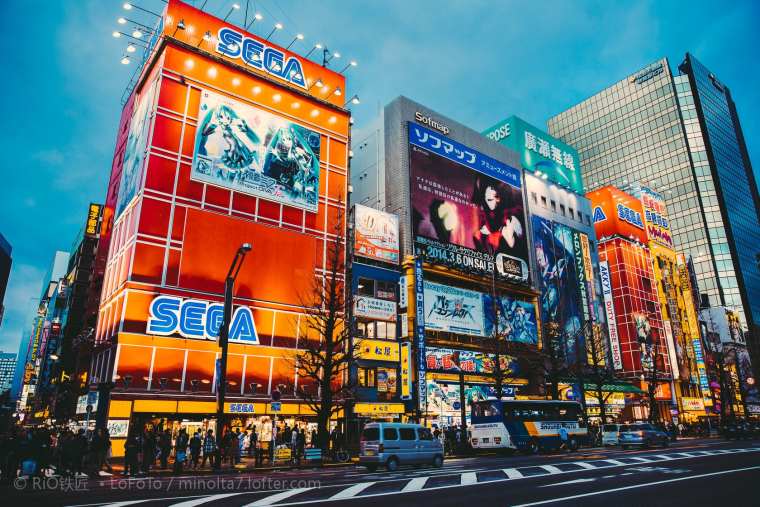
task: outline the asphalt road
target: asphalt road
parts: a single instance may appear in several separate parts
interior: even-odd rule
[[[54,479],[37,483],[22,481],[1,492],[8,505],[51,506],[174,507],[202,507],[283,505],[388,506],[424,505],[457,506],[486,502],[490,506],[573,505],[655,506],[704,505],[760,505],[760,441],[725,442],[718,440],[688,440],[679,442],[666,449],[622,451],[618,449],[593,449],[577,452],[535,456],[487,456],[448,460],[442,469],[403,467],[394,473],[382,472],[370,473],[356,466],[214,476],[210,475],[135,479],[110,478],[86,481],[66,481]]]

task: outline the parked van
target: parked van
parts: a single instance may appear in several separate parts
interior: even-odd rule
[[[380,466],[385,466],[388,471],[395,471],[400,465],[417,464],[429,464],[439,468],[443,465],[444,454],[442,446],[439,440],[433,437],[430,429],[417,424],[410,424],[380,422],[367,424],[361,434],[359,463],[364,466],[370,471],[374,471]]]
[[[611,445],[616,447],[619,443],[619,433],[621,425],[619,424],[604,424],[602,427],[602,445],[605,446]]]

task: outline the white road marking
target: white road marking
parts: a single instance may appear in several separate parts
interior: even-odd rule
[[[563,473],[563,470],[562,470],[556,466],[552,465],[539,465],[539,467],[545,470],[551,474],[558,474]]]
[[[337,500],[351,498],[355,496],[366,489],[375,484],[377,482],[365,482],[356,484],[344,490],[343,490],[329,498],[329,500]]]
[[[576,465],[581,467],[585,469],[596,469],[597,467],[588,463],[584,462],[571,462],[570,464]]]
[[[290,490],[284,491],[277,494],[266,497],[252,503],[248,504],[243,507],[255,507],[268,506],[280,501],[296,495],[314,488],[297,488]]]
[[[654,461],[644,457],[632,456],[633,457],[629,457],[629,459],[636,460],[640,462],[647,463]]]
[[[749,467],[695,475],[691,476],[665,480],[646,483],[598,491],[551,499],[517,505],[513,507],[528,507],[546,504],[605,494],[615,492],[641,488],[650,486],[701,478],[745,471],[760,469],[760,466]]]
[[[579,479],[567,481],[545,485],[539,486],[540,487],[551,487],[563,485],[573,484],[580,483],[591,482],[597,480],[594,478],[581,478],[583,479]]]
[[[465,473],[461,474],[460,484],[463,485],[468,485],[475,484],[478,482],[476,473],[472,472],[468,472],[470,473]]]
[[[419,477],[411,480],[407,483],[401,491],[406,492],[417,491],[423,489],[429,477]]]
[[[171,505],[170,507],[195,507],[202,504],[242,494],[243,493],[238,492],[236,493],[231,493],[219,494],[198,498],[177,503]]]
[[[87,504],[81,504],[68,507],[89,507],[93,506],[114,507],[125,507],[131,505],[149,502],[157,500],[174,500],[194,498],[205,497],[209,495],[194,495],[192,496],[183,496],[164,498],[149,498],[137,500],[125,501],[112,503],[108,504],[104,504],[103,502]]]
[[[515,468],[506,468],[502,470],[505,475],[506,475],[508,479],[518,479],[524,477],[524,475],[520,471]]]
[[[620,461],[613,459],[604,459],[600,461],[602,461],[607,462],[614,465],[618,466],[622,466],[626,465],[626,464]]]

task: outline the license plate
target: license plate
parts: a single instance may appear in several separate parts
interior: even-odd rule
[[[373,456],[375,455],[375,451],[371,450],[366,450],[365,453],[366,456]]]

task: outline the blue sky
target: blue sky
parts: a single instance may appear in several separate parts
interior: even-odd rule
[[[729,86],[736,101],[756,174],[760,173],[760,76],[756,48],[760,47],[760,34],[754,25],[760,20],[760,2],[578,1],[365,1],[250,0],[250,5],[265,15],[257,31],[266,34],[277,20],[286,26],[273,40],[286,45],[298,31],[307,37],[293,49],[304,49],[319,41],[342,53],[344,63],[354,57],[360,65],[348,72],[348,96],[357,92],[363,103],[354,107],[355,128],[366,124],[385,103],[403,94],[478,130],[514,113],[539,126],[552,116],[661,56],[669,57],[674,68],[689,50]],[[0,350],[16,352],[31,298],[39,295],[43,276],[56,250],[69,250],[84,222],[88,202],[104,200],[120,109],[120,97],[134,67],[118,64],[125,43],[110,36],[123,9],[117,0],[47,0],[41,4],[21,0],[0,1],[4,87],[0,98],[3,114],[0,202],[0,230],[13,246],[13,267],[5,302],[7,315],[0,329]],[[208,0],[206,10],[224,17],[232,5],[232,0]],[[136,0],[136,4],[160,12],[161,0]],[[146,23],[152,18],[134,11],[127,16]],[[241,11],[233,13],[231,22],[242,22]]]

